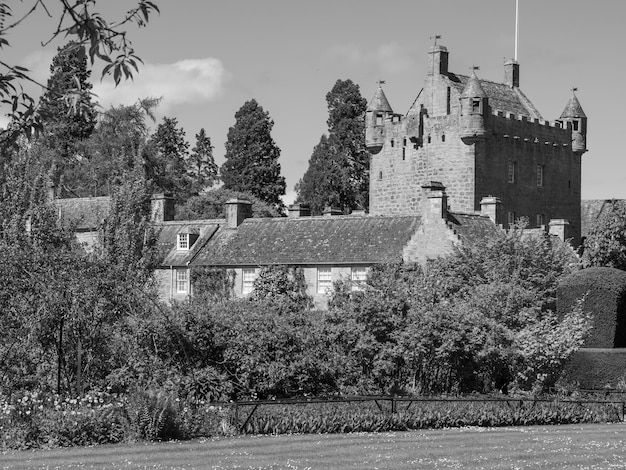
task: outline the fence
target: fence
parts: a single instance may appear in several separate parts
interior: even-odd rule
[[[393,414],[402,411],[408,411],[413,404],[426,403],[505,403],[510,406],[517,406],[521,408],[525,405],[530,404],[534,405],[538,403],[557,404],[569,404],[582,406],[589,404],[613,406],[616,410],[621,421],[625,421],[626,415],[626,392],[613,392],[622,396],[618,399],[611,399],[608,394],[606,399],[574,398],[519,398],[497,397],[411,397],[389,396],[357,396],[330,398],[310,398],[240,401],[232,402],[227,405],[234,407],[235,424],[240,432],[244,432],[247,425],[259,407],[268,406],[278,406],[328,404],[340,405],[345,404],[368,402],[374,403],[380,412]],[[249,409],[242,424],[240,424],[240,414]],[[603,390],[588,390],[585,392],[606,392]]]

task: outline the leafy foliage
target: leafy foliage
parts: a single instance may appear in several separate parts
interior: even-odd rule
[[[132,44],[127,35],[126,27],[131,24],[142,27],[147,25],[150,15],[159,11],[156,2],[147,0],[136,0],[133,6],[118,20],[110,20],[95,10],[98,0],[80,1],[73,3],[62,0],[58,2],[52,0],[38,0],[32,2],[22,17],[12,22],[8,21],[13,17],[13,10],[6,1],[0,2],[0,48],[5,48],[10,46],[7,36],[12,29],[20,26],[33,14],[39,10],[43,10],[49,15],[51,10],[48,5],[54,3],[60,3],[60,9],[55,17],[56,27],[43,43],[48,44],[58,37],[69,37],[73,42],[72,48],[80,58],[89,57],[91,64],[97,59],[107,63],[103,70],[103,75],[112,74],[116,85],[123,79],[132,78],[133,68],[136,72],[141,59],[135,54]],[[26,82],[35,82],[26,68],[0,61],[0,65],[4,70],[0,75],[0,102],[9,107],[12,124],[1,136],[4,141],[13,141],[23,131],[29,133],[41,131],[42,124],[34,99],[24,92],[22,85]],[[63,97],[71,101],[77,95],[73,92]]]
[[[181,205],[177,205],[175,218],[178,220],[188,220],[225,218],[225,202],[234,198],[249,200],[252,204],[252,217],[279,217],[282,215],[274,206],[267,203],[249,193],[230,190],[223,187],[206,191],[199,195],[191,197]]]
[[[582,261],[584,267],[597,266],[611,267],[623,270],[626,270],[626,205],[616,201],[612,201],[606,208],[592,227],[584,241]]]
[[[326,97],[329,112],[328,125],[328,136],[322,136],[309,161],[309,167],[295,188],[298,194],[298,201],[309,205],[313,214],[320,214],[326,205],[338,207],[347,213],[354,209],[367,209],[369,200],[369,181],[368,177],[369,155],[365,148],[365,130],[364,119],[367,103],[360,93],[359,86],[349,80],[338,80]]]
[[[313,307],[313,298],[307,294],[307,287],[302,268],[293,266],[281,265],[270,265],[260,269],[259,273],[254,282],[253,290],[249,298],[254,301],[263,301],[284,302],[288,308],[295,311],[300,310],[306,310]]]
[[[274,124],[269,115],[253,98],[246,102],[235,114],[236,123],[230,128],[227,135],[225,161],[221,168],[221,176],[225,189],[243,192],[248,192],[282,212],[283,206],[280,196],[285,195],[285,178],[279,175],[281,167],[278,161],[280,151],[270,134]]]

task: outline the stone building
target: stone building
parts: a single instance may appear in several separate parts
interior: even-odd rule
[[[450,210],[469,213],[480,210],[482,198],[497,198],[501,203],[501,211],[495,214],[496,222],[506,228],[522,217],[527,218],[530,228],[550,225],[551,231],[571,240],[575,246],[579,244],[581,231],[581,156],[586,150],[587,118],[576,96],[572,95],[558,121],[546,121],[520,88],[520,69],[517,61],[509,60],[504,65],[504,81],[500,83],[479,79],[474,68],[469,75],[455,74],[449,70],[449,54],[446,46],[436,45],[430,50],[424,86],[404,116],[394,112],[380,85],[369,104],[366,116],[366,144],[372,155],[370,170],[370,211],[372,215],[412,214],[418,212],[421,201],[420,187],[427,181],[440,181],[448,189]]]

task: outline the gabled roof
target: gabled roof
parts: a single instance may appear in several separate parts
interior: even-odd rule
[[[419,226],[421,219],[416,216],[331,216],[325,217],[276,218],[247,219],[236,229],[221,228],[194,259],[191,265],[224,266],[256,266],[276,264],[331,264],[335,265],[348,264],[375,264],[402,260],[403,249]]]
[[[516,87],[511,87],[503,83],[499,83],[478,79],[481,86],[489,100],[489,104],[492,109],[538,119],[543,119],[539,112],[525,95]],[[464,75],[456,75],[450,72],[447,76],[453,86],[462,94],[470,78]]]
[[[369,103],[366,111],[374,111],[387,112],[392,113],[393,111],[383,91],[381,86],[379,86],[376,91],[373,97]]]
[[[158,248],[163,255],[162,266],[186,266],[214,234],[218,230],[219,226],[224,224],[224,219],[212,219],[208,220],[198,220],[172,221],[162,222],[156,225],[157,230],[159,231]],[[199,235],[189,250],[177,250],[178,234],[185,233]]]
[[[63,226],[76,224],[76,232],[97,231],[103,220],[108,215],[110,204],[110,199],[107,195],[103,197],[75,198],[54,199],[53,204],[57,210],[58,219]]]

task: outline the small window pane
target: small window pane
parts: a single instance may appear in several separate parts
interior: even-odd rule
[[[332,268],[318,268],[317,273],[317,290],[318,294],[325,294],[332,289]]]
[[[181,250],[188,250],[189,248],[189,234],[184,233],[186,234],[178,234],[178,249]]]
[[[254,287],[254,282],[256,278],[256,268],[244,268],[242,274],[242,292],[245,296],[251,293]]]
[[[189,273],[187,269],[176,269],[176,287],[177,293],[189,293]]]

